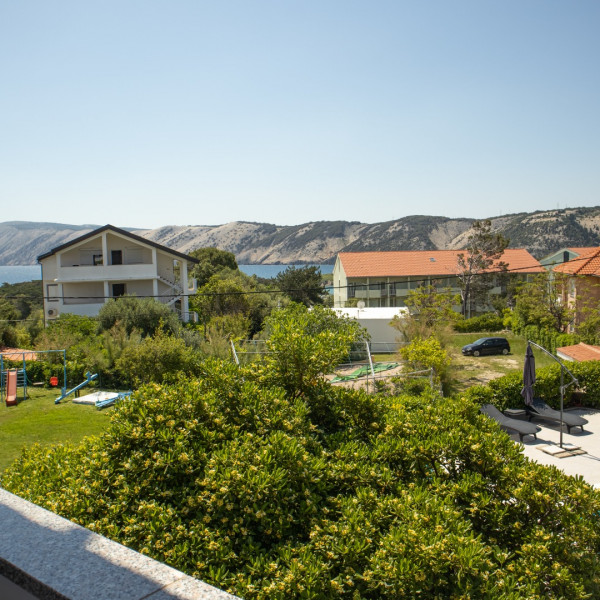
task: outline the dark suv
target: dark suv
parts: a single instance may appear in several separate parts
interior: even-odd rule
[[[474,342],[466,345],[462,349],[462,354],[475,356],[497,354],[502,354],[506,355],[510,353],[510,345],[506,338],[499,337],[488,337],[484,338],[481,338]]]

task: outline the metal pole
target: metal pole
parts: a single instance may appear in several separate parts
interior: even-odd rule
[[[563,416],[564,394],[565,388],[573,384],[579,384],[577,379],[562,362],[559,358],[555,356],[546,349],[538,344],[529,340],[528,339],[528,344],[530,344],[541,350],[549,356],[560,365],[561,371],[561,377],[560,392],[561,396],[560,419],[560,448],[563,449]],[[564,372],[567,372],[570,376],[572,380],[568,385],[564,385]]]
[[[64,385],[62,392],[64,394],[66,393],[67,387],[67,377],[66,356],[66,349],[64,349],[63,352],[63,361],[64,377],[63,381]]]
[[[562,367],[561,369],[561,377],[560,390],[561,394],[560,395],[560,420],[561,424],[560,431],[560,443],[559,443],[561,450],[563,447],[563,415],[564,393],[564,375]]]
[[[235,361],[238,366],[240,365],[239,359],[237,355],[234,343],[232,339],[230,339],[230,343],[232,350],[233,356]]]
[[[372,358],[370,351],[369,342],[365,342],[369,361],[371,372],[373,377],[373,381],[375,384],[375,375],[373,363]],[[367,377],[367,392],[368,390],[368,375]]]

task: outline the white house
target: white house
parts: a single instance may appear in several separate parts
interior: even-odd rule
[[[178,313],[183,321],[190,321],[188,295],[196,292],[196,282],[188,280],[188,270],[199,261],[191,257],[111,225],[106,225],[40,255],[37,261],[41,264],[44,295],[44,313],[47,320],[56,319],[62,312],[95,317],[105,302],[126,294],[141,297],[153,297],[169,306]]]
[[[341,316],[357,320],[361,326],[365,328],[370,336],[372,352],[393,352],[397,350],[399,344],[402,340],[402,336],[398,330],[391,326],[391,323],[395,317],[402,318],[408,315],[409,310],[405,307],[381,307],[375,308],[361,307],[350,307],[348,308],[334,308],[334,311]]]

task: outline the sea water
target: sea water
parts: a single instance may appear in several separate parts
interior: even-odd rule
[[[0,266],[0,285],[4,283],[13,283],[28,282],[34,280],[41,280],[41,265],[24,265],[22,266]],[[248,275],[255,275],[260,278],[272,278],[290,266],[302,267],[302,265],[239,265],[240,270]],[[323,265],[310,265],[319,267],[322,274],[329,274],[333,272],[333,265],[329,264]]]

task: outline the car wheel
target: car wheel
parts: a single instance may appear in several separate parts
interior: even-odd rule
[[[504,355],[508,355],[509,351],[509,350],[505,348],[502,350],[502,354]]]
[[[479,357],[480,355],[480,351],[476,350],[473,353],[473,354],[475,357]]]

